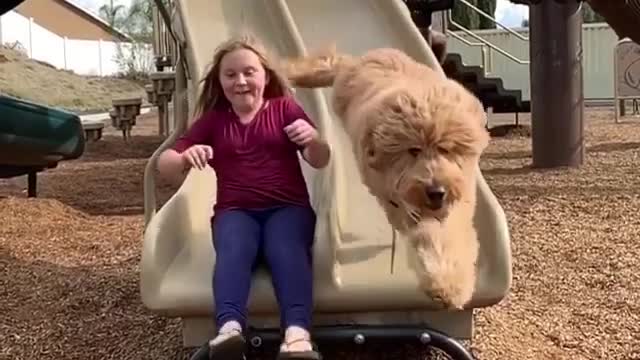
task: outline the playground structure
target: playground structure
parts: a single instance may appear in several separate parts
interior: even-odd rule
[[[545,168],[564,166],[581,166],[584,162],[585,147],[584,140],[584,110],[582,54],[582,26],[581,1],[543,1],[529,6],[530,46],[530,66],[532,114],[532,144],[533,166]]]
[[[0,113],[2,117],[0,124],[0,178],[11,178],[24,175],[28,175],[28,197],[37,197],[37,174],[47,169],[55,168],[62,161],[76,159],[83,154],[85,147],[85,133],[79,117],[75,114],[0,94]]]
[[[136,123],[136,118],[140,113],[142,101],[140,98],[128,98],[126,99],[116,99],[112,100],[113,109],[109,113],[113,127],[122,131],[122,134],[125,141],[129,140],[131,136],[131,129]]]
[[[255,33],[281,56],[294,56],[336,40],[340,50],[358,54],[369,49],[388,46],[399,48],[445,75],[424,38],[416,26],[407,5],[401,0],[370,0],[306,2],[262,0],[174,0],[174,8],[167,9],[157,0],[158,9],[170,35],[175,37],[175,90],[173,98],[175,129],[150,158],[145,173],[145,231],[141,264],[141,295],[143,303],[153,312],[182,319],[183,328],[183,346],[199,347],[213,335],[211,276],[215,257],[211,241],[210,215],[212,203],[215,199],[215,174],[211,168],[191,171],[177,192],[157,211],[155,197],[155,166],[158,155],[175,141],[191,123],[192,101],[205,68],[210,62],[215,46],[238,29],[248,29]],[[319,344],[340,342],[363,346],[380,341],[395,340],[408,344],[438,346],[457,359],[470,359],[471,355],[455,339],[471,339],[474,309],[496,304],[507,294],[511,281],[511,258],[509,232],[504,213],[478,169],[478,209],[474,220],[478,228],[480,241],[479,276],[474,297],[466,310],[454,312],[442,311],[418,289],[416,277],[408,262],[408,244],[400,238],[393,252],[393,232],[376,202],[361,183],[348,138],[332,114],[329,103],[331,89],[318,90],[298,90],[297,97],[318,124],[321,133],[333,149],[333,158],[327,169],[315,171],[303,165],[314,207],[318,215],[315,248],[315,308],[313,336]],[[265,351],[278,345],[279,338],[277,305],[267,271],[263,268],[256,273],[249,301],[250,321],[249,337],[253,351]],[[194,355],[194,359],[207,357],[205,348]],[[358,23],[358,33],[347,30],[354,23]]]
[[[632,116],[636,116],[640,115],[640,45],[628,39],[623,39],[618,42],[615,48],[613,61],[614,67],[614,92],[615,114],[615,122],[618,123],[622,118],[626,116],[626,109],[627,101],[630,100],[632,105]]]
[[[94,142],[99,140],[102,138],[102,134],[105,125],[103,120],[82,120],[82,125],[85,135],[85,140]]]
[[[145,86],[148,102],[158,108],[158,135],[166,137],[175,129],[175,122],[171,122],[170,109],[169,105],[172,101],[172,98],[175,88],[176,75],[175,70],[176,48],[173,37],[167,35],[170,30],[162,19],[161,12],[158,7],[152,7],[153,31],[154,37],[152,42],[154,53],[154,64],[157,71],[150,74],[151,83]]]
[[[638,24],[640,20],[640,0],[585,0],[591,7],[595,11],[605,18],[610,27],[614,30],[620,39],[628,38],[637,43],[640,43],[640,28]]]
[[[144,86],[147,97],[147,101],[152,105],[158,107],[158,135],[165,137],[169,135],[173,128],[173,123],[170,122],[169,107],[175,87],[175,72],[164,71],[160,72],[155,72],[150,74],[151,83]],[[141,114],[142,99],[137,97],[122,99],[113,99],[112,102],[113,107],[109,114],[111,121],[113,127],[122,131],[123,139],[127,142],[131,137],[131,130],[136,124],[136,117]],[[165,62],[161,57],[158,61]]]
[[[85,130],[79,116],[65,111],[4,95],[0,95],[0,178],[10,178],[27,175],[28,186],[27,193],[28,197],[37,197],[37,174],[47,169],[56,168],[59,162],[78,158],[83,154],[87,137],[95,138],[102,128],[99,124],[90,124]],[[25,0],[6,0],[0,6],[0,16],[22,3]]]
[[[170,105],[175,88],[175,82],[176,76],[174,68],[174,61],[176,57],[175,45],[172,38],[167,35],[167,27],[161,17],[158,7],[152,7],[152,13],[154,38],[152,43],[154,52],[154,64],[157,71],[150,74],[150,83],[145,86],[147,101],[158,108],[158,136],[167,137],[174,130],[174,123],[170,121],[171,117],[169,113]],[[131,130],[135,123],[135,117],[140,114],[140,98],[131,98],[127,99],[113,99],[113,108],[110,112],[110,116],[113,126],[121,130],[126,142],[130,137]]]
[[[175,73],[171,72],[156,72],[151,74],[152,85],[147,91],[149,102],[157,106],[158,108],[159,135],[164,136],[168,136],[172,127],[169,121],[169,106],[175,86]]]

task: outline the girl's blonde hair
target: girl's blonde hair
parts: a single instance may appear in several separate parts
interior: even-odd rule
[[[219,80],[220,66],[221,61],[226,54],[239,49],[246,49],[255,53],[263,66],[268,77],[268,81],[265,86],[264,95],[265,98],[273,98],[282,96],[291,95],[292,91],[286,78],[282,76],[277,66],[278,64],[270,55],[263,44],[254,36],[248,33],[231,38],[219,45],[214,54],[212,63],[204,78],[200,81],[203,83],[202,89],[196,101],[195,113],[200,115],[215,108],[224,108],[231,105],[224,95],[222,87]]]

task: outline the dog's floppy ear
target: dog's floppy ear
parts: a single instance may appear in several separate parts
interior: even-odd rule
[[[375,142],[374,133],[374,129],[369,128],[366,132],[362,138],[361,143],[363,150],[363,155],[365,159],[367,166],[375,170],[382,170],[384,162],[382,158],[382,154],[376,146]]]
[[[482,153],[488,146],[490,141],[490,136],[488,131],[486,127],[487,119],[487,115],[483,106],[481,102],[476,98],[474,102],[474,105],[471,110],[470,114],[474,121],[475,121],[474,125],[475,135],[474,137],[475,141],[471,142],[470,145],[478,155]]]

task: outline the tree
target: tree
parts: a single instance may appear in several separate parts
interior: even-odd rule
[[[116,43],[116,61],[119,65],[121,71],[128,77],[138,78],[142,76],[150,70],[152,66],[149,55],[149,45],[153,40],[153,7],[156,3],[152,0],[134,0],[129,8],[122,5],[118,5],[114,4],[114,0],[110,0],[108,4],[103,5],[99,10],[99,15],[114,28],[128,35],[133,41],[126,44]]]
[[[130,7],[126,7],[120,4],[115,4],[113,0],[109,0],[109,3],[102,6],[99,10],[99,16],[116,29],[139,41],[146,42],[151,42],[153,38],[153,7],[156,6],[154,0],[133,0]],[[161,1],[167,6],[169,2],[168,0]]]
[[[460,2],[455,2],[453,7],[451,13],[453,20],[459,24],[463,27],[470,30],[474,30],[479,28],[480,20],[479,14],[467,6],[467,5]],[[448,26],[452,31],[460,30],[456,25],[450,23]],[[478,1],[479,0],[469,0],[469,2],[476,6]]]
[[[116,29],[120,29],[125,22],[126,18],[125,14],[126,10],[124,5],[115,5],[114,0],[110,0],[109,3],[104,5],[99,8],[99,16],[104,20],[112,27]]]
[[[495,18],[495,14],[497,2],[497,0],[477,0],[477,7],[489,15],[493,18]],[[479,29],[495,29],[496,27],[495,22],[483,16],[479,15]]]
[[[455,2],[452,11],[452,16],[453,20],[465,28],[470,30],[485,29],[492,29],[496,28],[495,22],[481,15],[466,4],[459,2]],[[494,17],[496,8],[497,0],[467,0],[472,4],[480,9],[492,17]],[[449,24],[449,28],[454,31],[460,29],[453,24]]]
[[[124,30],[130,35],[140,41],[149,42],[153,41],[153,8],[156,6],[154,0],[133,0],[132,4],[128,11],[127,18],[127,23]],[[167,6],[168,0],[161,1]]]
[[[591,8],[587,2],[583,2],[582,7],[583,22],[586,23],[593,23],[606,22],[606,21],[603,16],[597,13]]]

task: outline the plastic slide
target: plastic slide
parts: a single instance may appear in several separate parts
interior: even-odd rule
[[[304,170],[318,217],[315,249],[315,320],[318,325],[428,323],[454,337],[467,338],[471,335],[472,308],[494,305],[506,295],[511,283],[511,259],[508,227],[503,211],[478,170],[478,202],[476,218],[481,244],[477,290],[468,310],[452,313],[439,312],[420,291],[404,239],[398,238],[394,249],[393,232],[376,201],[361,183],[349,140],[329,107],[330,90],[298,90],[296,94],[308,113],[317,121],[322,134],[332,146],[333,158],[328,168],[318,171],[305,166]],[[340,51],[357,54],[376,47],[396,47],[433,67],[441,70],[426,42],[412,22],[407,8],[401,0],[325,0],[321,1],[279,0],[179,0],[176,20],[184,26],[176,31],[186,40],[186,53],[191,79],[191,95],[210,62],[216,45],[239,30],[248,29],[259,36],[281,56],[294,56],[334,42]],[[199,345],[211,334],[213,302],[211,280],[215,256],[212,245],[210,223],[211,207],[215,199],[215,173],[208,167],[205,171],[192,170],[178,191],[151,219],[146,229],[141,266],[141,295],[144,303],[151,311],[182,318],[185,345]],[[260,269],[254,280],[249,306],[253,326],[278,326],[277,304],[267,272]]]
[[[72,113],[0,94],[0,178],[6,178],[29,174],[29,196],[35,196],[35,173],[56,166],[59,161],[75,159],[81,156],[84,151],[85,142],[82,124],[79,117]]]

